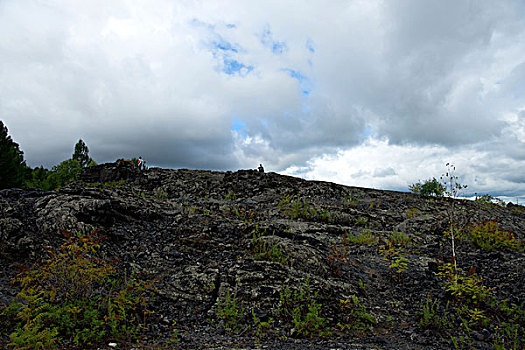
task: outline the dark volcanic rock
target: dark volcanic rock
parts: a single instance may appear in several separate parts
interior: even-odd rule
[[[350,187],[249,170],[229,172],[153,169],[141,172],[127,160],[85,168],[80,181],[69,185],[57,192],[9,190],[0,191],[0,304],[9,302],[17,290],[7,282],[14,272],[11,266],[15,263],[40,263],[46,258],[45,247],[58,247],[64,240],[60,230],[86,233],[101,228],[107,237],[102,250],[108,258],[120,258],[128,271],[140,272],[144,277],[158,277],[153,332],[167,332],[168,326],[175,320],[181,336],[181,347],[187,349],[215,348],[358,349],[450,349],[450,338],[418,326],[421,309],[420,302],[430,296],[444,296],[444,288],[436,274],[438,261],[450,256],[450,243],[443,233],[448,227],[447,209],[451,200],[443,198],[426,198],[406,193]],[[457,253],[458,263],[465,271],[473,266],[486,285],[493,288],[498,299],[520,305],[525,299],[524,253],[507,250],[486,253],[465,240],[458,241]],[[332,335],[325,338],[298,339],[294,329],[278,319],[281,292],[286,288],[299,289],[307,280],[317,302],[323,305],[321,315],[328,320]],[[476,223],[494,219],[502,230],[510,231],[520,240],[524,240],[525,216],[523,211],[495,206],[483,207],[469,201],[457,200],[455,217],[459,223]],[[269,338],[257,339],[248,330],[229,337],[219,322],[213,322],[218,302],[224,300],[228,292],[236,296],[238,304],[246,310],[245,325],[253,323],[252,310],[262,320],[274,319]],[[348,317],[341,312],[340,300],[351,299],[354,294],[376,322],[371,332],[351,332],[349,336],[338,330],[337,323]],[[389,269],[390,263],[378,253],[378,242],[387,241],[392,232],[403,233],[407,242],[403,251],[409,268],[399,275]],[[286,260],[281,263],[256,259],[254,233],[260,233],[268,245],[275,244]],[[370,244],[343,244],[344,234],[348,236],[370,235],[374,241]],[[492,332],[474,337],[480,348],[490,347]],[[346,255],[338,260],[332,257],[342,246]]]
[[[90,183],[99,182],[103,183],[124,180],[133,180],[140,174],[140,170],[129,160],[118,160],[117,162],[113,163],[97,165],[89,167],[83,169],[80,178],[82,181]]]

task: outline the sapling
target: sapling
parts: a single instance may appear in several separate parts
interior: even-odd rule
[[[452,258],[454,266],[454,271],[456,271],[457,267],[455,248],[455,236],[454,232],[456,224],[454,219],[455,207],[455,203],[460,191],[463,189],[467,188],[467,185],[462,185],[457,182],[458,178],[455,174],[455,166],[449,163],[446,164],[447,172],[441,176],[441,180],[446,188],[445,193],[447,196],[453,199],[450,203],[449,210],[447,211],[449,219],[451,240],[452,254]]]

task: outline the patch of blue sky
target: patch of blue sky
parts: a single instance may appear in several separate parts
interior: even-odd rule
[[[246,125],[241,118],[240,118],[236,116],[233,121],[232,124],[232,130],[239,132],[245,130],[247,130],[247,126]]]
[[[214,47],[220,50],[225,51],[235,52],[235,53],[239,52],[238,48],[237,48],[229,42],[225,40],[221,37],[219,37],[219,40],[214,42],[213,43]]]
[[[215,59],[219,61],[218,65],[218,69],[225,73],[229,75],[233,75],[237,74],[243,76],[249,73],[254,70],[254,66],[245,64],[236,59],[236,55],[241,51],[241,48],[231,43],[220,36],[217,36],[217,39],[210,44],[210,49]]]
[[[264,28],[262,35],[261,36],[261,43],[265,46],[270,48],[274,54],[278,54],[279,55],[284,53],[288,51],[288,45],[283,41],[276,40],[273,38],[273,34],[270,29],[268,25]]]
[[[282,69],[290,75],[291,78],[295,79],[299,82],[299,86],[302,94],[308,96],[311,92],[313,88],[313,85],[310,79],[303,74],[299,71],[288,68]]]
[[[248,138],[247,137],[247,133],[248,129],[246,125],[241,118],[240,118],[236,116],[233,121],[232,123],[231,130],[237,133],[244,139]]]
[[[363,135],[367,137],[371,136],[373,131],[373,130],[372,126],[368,125],[363,132]]]
[[[315,53],[315,45],[313,41],[314,40],[308,39],[306,42],[306,48],[307,48],[309,52],[314,53]]]
[[[267,45],[268,43],[272,41],[272,34],[270,29],[268,25],[266,25],[261,36],[261,42],[263,45]]]
[[[275,54],[281,54],[285,53],[288,49],[288,48],[285,42],[281,42],[277,41],[272,43],[272,52]]]
[[[229,58],[225,58],[224,61],[223,68],[223,72],[229,75],[233,75],[237,74],[241,75],[245,75],[253,71],[254,67],[250,65],[250,66],[244,64],[239,62],[236,60]]]

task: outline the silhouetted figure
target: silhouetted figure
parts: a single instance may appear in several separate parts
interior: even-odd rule
[[[258,170],[260,173],[264,173],[264,169],[261,163],[258,168]]]

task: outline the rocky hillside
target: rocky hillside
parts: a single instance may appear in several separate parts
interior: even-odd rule
[[[443,198],[420,197],[414,194],[352,187],[248,170],[234,172],[152,169],[141,172],[125,161],[85,168],[81,180],[55,192],[11,190],[0,191],[0,306],[9,304],[19,287],[9,283],[15,272],[14,263],[35,264],[45,260],[47,247],[57,247],[65,241],[61,230],[87,233],[100,228],[107,238],[102,243],[103,254],[109,258],[119,258],[125,273],[139,273],[146,278],[157,278],[154,303],[148,325],[148,336],[141,345],[118,344],[119,348],[154,347],[156,337],[173,332],[174,321],[179,343],[172,346],[187,349],[310,349],[448,349],[452,348],[501,349],[523,349],[525,285],[524,253],[525,211],[519,206],[507,207]],[[450,231],[451,218],[462,231],[456,233],[457,275],[450,269],[451,239],[443,232]]]

